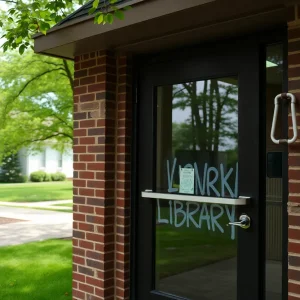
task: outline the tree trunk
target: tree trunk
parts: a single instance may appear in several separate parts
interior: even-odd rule
[[[211,82],[210,87],[209,104],[208,110],[209,112],[209,116],[208,135],[208,151],[212,151],[213,137],[214,125],[213,114],[213,110],[214,92],[213,86],[215,80],[212,79]]]
[[[222,110],[223,104],[222,106],[221,100],[218,82],[216,81],[214,81],[212,88],[213,89],[215,90],[216,96],[216,100],[217,106],[216,113],[215,124],[214,139],[213,146],[214,156],[216,157],[217,153],[218,155],[219,147],[220,130],[221,120],[221,116]]]

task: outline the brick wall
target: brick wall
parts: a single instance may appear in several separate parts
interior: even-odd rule
[[[288,207],[289,219],[288,217],[289,227],[288,235],[289,241],[288,245],[289,257],[289,268],[288,273],[289,283],[288,282],[289,295],[288,300],[300,300],[300,141],[299,137],[297,142],[289,147],[289,200]],[[288,66],[289,88],[289,92],[294,93],[297,99],[297,102],[300,103],[300,5],[293,5],[288,8]],[[297,105],[297,120],[299,126],[300,124],[300,105]],[[290,136],[292,136],[292,127],[291,116],[289,116],[289,128]],[[300,131],[297,135],[300,136]]]
[[[74,196],[73,251],[73,299],[91,300],[110,299],[129,299],[129,235],[130,213],[130,166],[131,124],[130,63],[126,57],[116,57],[113,53],[101,51],[75,57],[74,96]]]

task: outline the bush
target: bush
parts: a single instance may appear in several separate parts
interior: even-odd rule
[[[30,174],[30,181],[35,182],[39,182],[48,181],[46,180],[45,180],[48,174],[46,172],[42,171],[35,171]]]
[[[17,180],[16,183],[24,183],[28,182],[28,177],[29,176],[24,175],[20,176]]]
[[[52,178],[51,174],[46,173],[44,179],[45,183],[46,182],[52,181]]]
[[[60,172],[56,172],[56,173],[51,174],[52,181],[64,181],[66,180],[66,176],[65,174]]]

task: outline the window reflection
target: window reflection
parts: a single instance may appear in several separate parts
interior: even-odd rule
[[[180,168],[194,168],[194,194],[213,196],[232,197],[237,197],[237,189],[238,155],[237,146],[238,130],[237,101],[238,91],[236,78],[223,78],[167,86],[158,88],[157,127],[157,191],[172,192],[180,192]]]
[[[181,193],[206,196],[238,198],[238,93],[237,78],[232,77],[190,82],[157,88],[157,140],[156,191],[173,194]],[[168,293],[194,300],[201,299],[219,299],[232,300],[236,299],[236,234],[234,226],[227,226],[228,223],[235,220],[235,207],[230,205],[221,205],[157,199],[156,207],[156,289]]]

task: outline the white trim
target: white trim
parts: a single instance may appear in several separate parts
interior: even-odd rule
[[[171,200],[186,201],[190,202],[207,203],[219,204],[238,205],[247,205],[251,197],[247,197],[241,196],[238,198],[230,198],[212,197],[200,196],[188,195],[178,194],[158,193],[152,192],[147,190],[147,191],[141,193],[142,198],[160,199]]]

